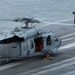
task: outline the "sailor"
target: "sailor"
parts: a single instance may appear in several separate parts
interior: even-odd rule
[[[74,16],[74,28],[75,26],[75,12],[72,12]]]
[[[40,50],[42,50],[43,46],[42,42],[41,44],[40,42]]]

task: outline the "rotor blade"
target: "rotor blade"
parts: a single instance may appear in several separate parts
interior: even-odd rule
[[[17,18],[12,21],[19,22],[23,22],[34,23],[41,23],[41,22],[35,19],[31,18],[27,18],[23,17],[25,18]]]
[[[6,19],[0,19],[0,20],[5,21],[12,21],[14,20]]]
[[[32,18],[27,18],[23,17],[25,18],[16,18],[12,20],[10,19],[0,19],[0,20],[5,21],[10,21],[21,22],[34,23],[42,23],[40,21]]]

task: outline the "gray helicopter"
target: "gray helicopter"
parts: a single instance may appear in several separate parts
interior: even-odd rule
[[[23,22],[24,24],[24,26],[19,28],[15,28],[14,30],[10,31],[7,33],[0,33],[0,58],[4,58],[11,59],[20,58],[34,56],[40,54],[44,54],[45,57],[49,57],[50,55],[50,53],[54,53],[58,52],[58,48],[60,47],[61,43],[61,39],[55,34],[54,33],[45,31],[39,28],[35,27],[31,25],[32,26],[29,26],[30,22],[31,24],[34,23],[39,23],[41,22],[37,20],[32,18],[16,18],[18,19],[10,20],[6,20],[8,21]]]

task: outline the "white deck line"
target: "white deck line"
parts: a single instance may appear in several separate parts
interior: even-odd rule
[[[20,64],[23,64],[21,63],[10,63],[12,64],[3,65],[5,66],[0,66],[0,71],[6,69],[16,66]],[[69,48],[75,46],[75,42],[73,42],[73,43],[65,45],[65,46],[60,47],[60,49],[58,50],[64,49],[69,47]],[[59,38],[64,38],[75,34],[75,32],[61,37]],[[71,45],[72,46],[70,46],[70,45]],[[68,47],[65,47],[66,46]]]
[[[54,22],[45,22],[48,23],[44,25],[37,28],[40,28],[51,25],[52,24],[59,24],[57,25],[61,24],[59,25],[65,25],[72,26],[73,25],[74,27],[74,24],[62,23],[61,22],[73,20],[74,19],[67,19],[69,20],[65,20]]]
[[[64,64],[54,67],[43,70],[35,73],[29,74],[30,75],[38,75],[46,73],[53,71],[55,71],[69,66],[75,65],[75,61],[74,61]],[[21,75],[22,75],[22,74],[21,73]]]
[[[0,71],[11,67],[16,66],[20,64],[22,64],[22,62],[20,63],[13,63],[2,66],[0,66]],[[64,46],[62,46],[58,49],[60,50],[69,48],[75,46],[75,42],[68,44]]]
[[[53,64],[42,67],[29,71],[18,74],[16,75],[26,75],[24,74],[33,75],[38,75],[43,73],[47,73],[48,72],[57,70],[65,67],[70,66],[74,64],[75,64],[75,57],[71,58],[64,60],[61,61]],[[57,66],[58,66],[58,67],[57,68]]]
[[[74,26],[74,24],[62,23],[55,23],[58,25],[69,26]]]
[[[75,38],[75,37],[70,38],[64,39],[61,41],[64,42],[71,40],[74,40]]]
[[[0,71],[10,68],[14,66],[16,66],[22,63],[11,63],[6,65],[0,66]]]
[[[75,35],[75,32],[71,33],[60,37],[62,39],[70,36]]]
[[[1,66],[0,67],[0,71],[5,69],[13,67],[23,63],[23,62],[19,63],[13,63]],[[64,46],[62,46],[58,49],[61,50],[73,47],[75,46],[75,42],[68,44]]]
[[[75,70],[64,74],[61,75],[75,75]]]
[[[57,21],[56,23],[68,21],[72,20],[74,19],[67,19],[69,20],[63,19],[65,20]]]
[[[75,47],[75,42],[68,44],[60,47],[58,50],[69,49],[67,48]]]

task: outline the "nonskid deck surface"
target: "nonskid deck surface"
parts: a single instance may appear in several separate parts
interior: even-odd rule
[[[74,41],[75,37],[75,29],[73,25],[74,25],[73,22],[73,20],[67,20],[65,21],[59,22],[55,24],[56,23],[45,26],[39,27],[42,28],[45,30],[51,31],[57,34],[62,40],[62,45],[59,49],[59,52],[58,53],[53,55],[52,58],[54,59],[50,60],[43,60],[43,57],[34,57],[34,59],[32,58],[26,61],[26,60],[15,62],[10,63],[6,65],[1,66],[0,69],[0,75],[11,75],[9,74],[14,75],[27,75],[25,74],[30,75],[45,75],[45,74],[49,75],[51,72],[51,75],[56,75],[54,74],[59,75],[68,75],[72,73],[71,71],[73,71],[74,74],[75,67],[74,69],[75,63],[74,65],[75,61],[75,58],[74,60],[75,54],[75,48],[74,43],[75,45],[75,39]],[[51,65],[55,65],[53,66],[51,67]],[[68,25],[69,23],[69,27]],[[72,27],[71,25],[72,23]],[[50,67],[48,67],[49,65]],[[46,68],[48,69],[45,69]]]

